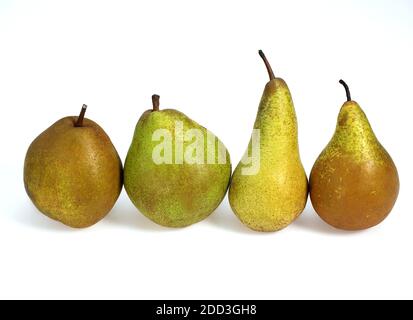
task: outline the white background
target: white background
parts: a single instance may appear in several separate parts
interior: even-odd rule
[[[0,0],[0,46],[1,170],[0,233],[0,298],[234,298],[413,298],[413,280],[412,143],[413,5],[411,1],[150,1],[18,1]],[[86,230],[72,230],[39,214],[25,194],[22,175],[25,152],[33,139],[55,121],[65,116],[78,114],[83,103],[89,106],[87,116],[100,124],[110,136],[122,159],[126,156],[135,125],[141,113],[150,107],[152,93],[161,94],[161,107],[178,109],[208,128],[224,141],[231,154],[233,165],[237,164],[248,143],[261,94],[268,77],[263,64],[257,53],[258,48],[265,51],[276,73],[287,81],[293,96],[298,117],[301,157],[308,174],[314,161],[333,133],[338,112],[345,99],[345,93],[338,80],[343,77],[350,86],[353,97],[364,109],[379,139],[392,156],[399,170],[401,191],[393,211],[384,223],[368,231],[352,233],[337,231],[320,220],[309,203],[301,217],[288,228],[278,233],[262,234],[251,231],[242,225],[233,214],[226,199],[213,215],[199,224],[181,230],[171,230],[157,226],[137,212],[123,191],[114,209],[106,219]]]

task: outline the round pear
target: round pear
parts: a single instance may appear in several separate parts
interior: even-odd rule
[[[108,214],[114,205],[122,189],[122,164],[118,154],[109,137],[100,126],[91,120],[84,118],[86,110],[86,105],[83,106],[79,117],[66,117],[56,122],[37,137],[31,144],[27,152],[24,165],[24,183],[27,193],[35,206],[47,216],[68,226],[76,228],[84,228],[95,224]]]

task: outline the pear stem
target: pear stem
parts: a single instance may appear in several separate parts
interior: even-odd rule
[[[275,76],[270,64],[267,59],[265,55],[262,50],[259,50],[258,52],[260,56],[263,60],[267,69],[269,75],[270,81],[275,79]]]
[[[153,110],[151,111],[159,111],[159,106],[160,104],[159,99],[160,101],[160,96],[155,94],[151,96],[153,97],[152,98]]]
[[[85,104],[83,104],[80,114],[75,124],[75,127],[81,127],[83,126],[83,122],[85,114],[87,107],[87,105]]]
[[[351,96],[349,88],[345,81],[341,80],[338,82],[343,85],[345,89],[347,98],[348,103],[350,100],[351,102]]]

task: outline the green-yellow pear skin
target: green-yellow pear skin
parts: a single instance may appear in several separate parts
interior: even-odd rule
[[[216,209],[223,199],[228,188],[231,174],[231,166],[229,153],[220,141],[214,136],[210,139],[212,133],[179,111],[171,109],[159,110],[159,96],[155,95],[152,98],[154,108],[143,113],[136,126],[132,142],[125,162],[124,179],[125,188],[130,199],[140,212],[157,224],[167,227],[185,227],[201,221],[207,217]],[[192,137],[186,136],[194,130],[199,139],[194,142]],[[192,158],[195,153],[197,158]],[[195,144],[196,148],[192,149]]]
[[[255,130],[259,130],[260,136],[259,144],[260,158],[259,170],[253,174],[245,174],[246,165],[240,162],[234,172],[229,191],[229,202],[234,212],[245,225],[256,231],[271,232],[283,229],[296,219],[305,208],[308,194],[308,181],[299,156],[297,122],[291,94],[284,80],[275,77],[269,64],[262,51],[259,52],[265,63],[271,80],[266,84],[259,107],[254,127]],[[253,140],[250,141],[245,157],[247,157],[253,147]]]
[[[84,118],[87,105],[84,105],[79,117],[66,117],[58,121],[38,136],[31,144],[27,152],[24,165],[24,183],[27,193],[34,204],[43,214],[68,226],[75,228],[84,228],[93,225],[107,215],[114,205],[122,189],[122,164],[118,154],[108,136],[100,126],[91,120]]]
[[[356,102],[351,100],[349,88],[344,81],[340,79],[340,83],[346,88],[347,99],[340,111],[335,132],[331,140],[315,162],[310,177],[310,196],[314,209],[323,220],[334,227],[345,230],[360,230],[372,227],[383,221],[393,208],[399,192],[399,181],[397,169],[392,159],[376,137],[364,112]]]

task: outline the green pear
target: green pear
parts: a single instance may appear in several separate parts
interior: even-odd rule
[[[372,227],[383,221],[393,208],[399,192],[399,179],[396,167],[391,157],[377,139],[365,114],[356,101],[352,101],[349,88],[344,81],[340,80],[346,91],[347,100],[343,105],[339,113],[335,132],[331,140],[315,162],[310,175],[310,196],[314,208],[321,218],[329,224],[337,228],[347,230],[360,230]]]
[[[291,95],[287,85],[283,79],[275,77],[270,65],[261,49],[259,53],[265,63],[270,79],[266,85],[262,96],[254,126],[254,131],[247,150],[242,161],[238,165],[233,175],[229,193],[229,201],[234,212],[243,223],[253,230],[270,232],[283,229],[296,219],[305,208],[308,192],[308,184],[306,175],[300,159],[298,144],[297,123],[296,116]],[[252,153],[250,167],[246,162]],[[250,170],[253,166],[256,170]]]
[[[229,183],[231,172],[231,166],[229,154],[224,145],[209,131],[179,111],[171,109],[159,110],[159,96],[152,95],[153,109],[144,112],[136,126],[132,142],[125,161],[124,182],[127,193],[134,205],[147,217],[159,225],[170,227],[184,227],[198,222],[209,216],[218,206],[225,196]]]
[[[24,182],[27,193],[34,204],[45,215],[70,227],[81,228],[91,226],[106,216],[114,205],[122,189],[122,164],[118,154],[109,137],[100,126],[91,120],[84,118],[86,110],[86,105],[83,106],[79,117],[66,117],[58,121],[38,136],[31,144],[27,152],[24,165]]]

